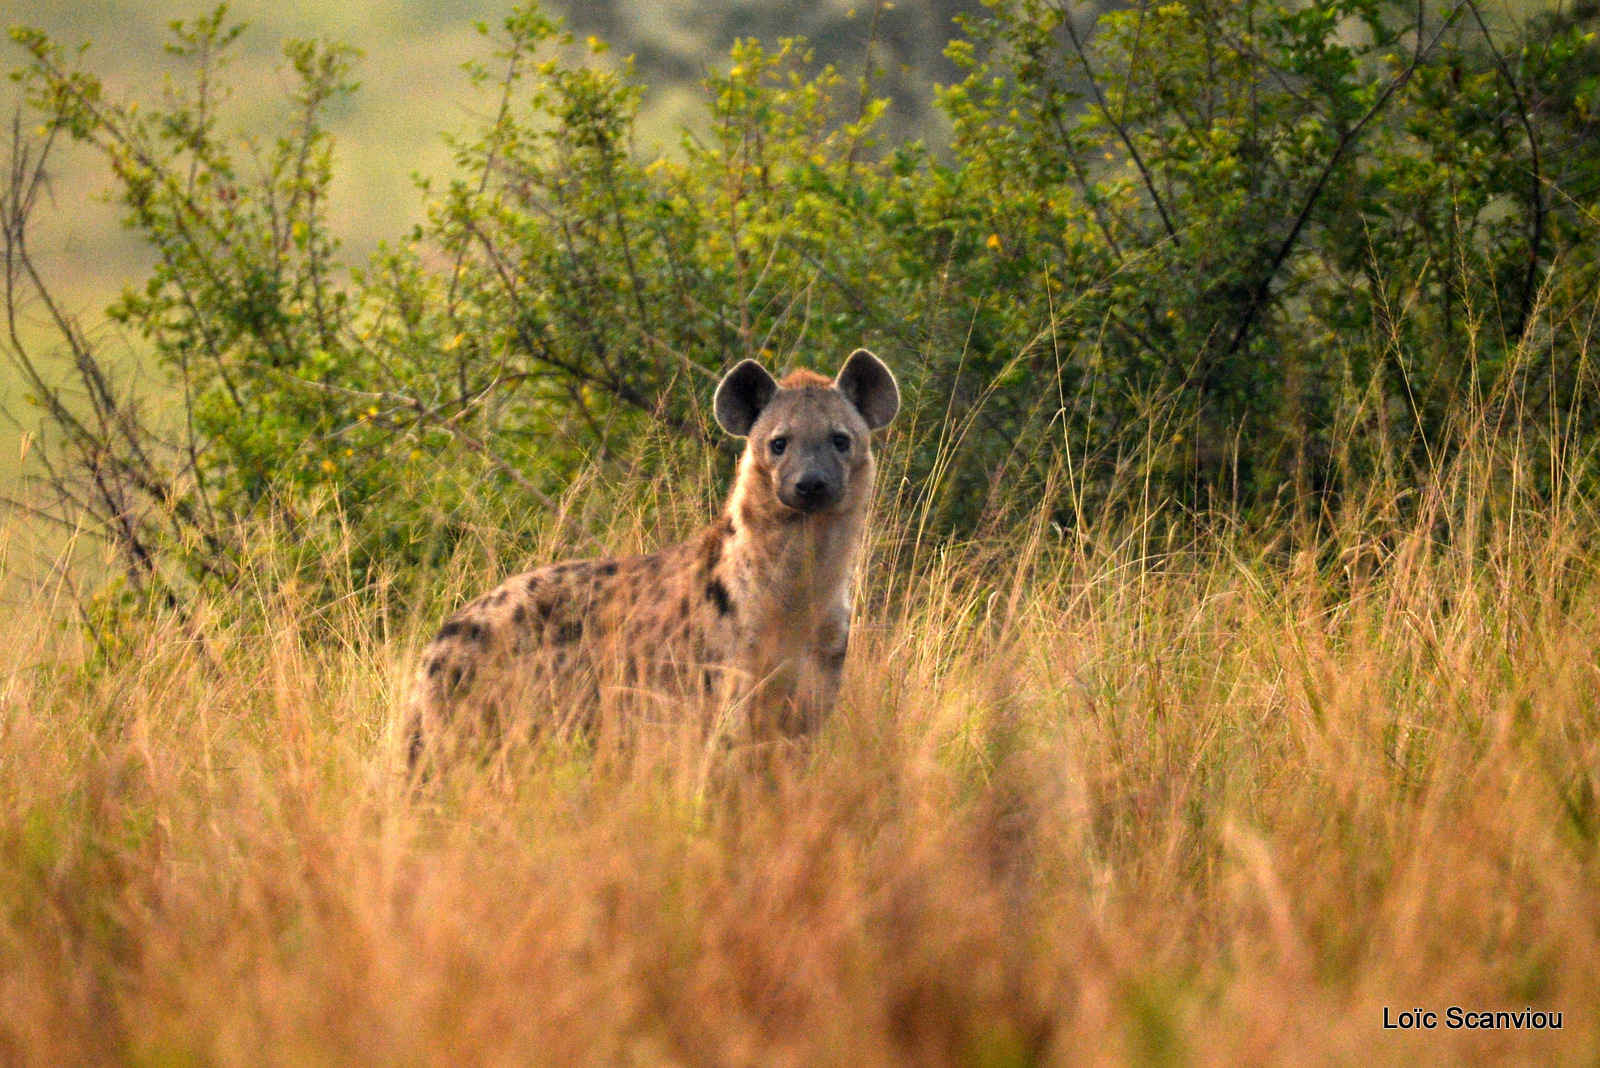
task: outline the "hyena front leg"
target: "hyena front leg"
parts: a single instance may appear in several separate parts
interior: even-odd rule
[[[766,695],[767,722],[776,727],[779,734],[793,739],[813,734],[831,711],[838,695],[848,648],[850,624],[848,606],[834,606],[816,625],[812,642],[786,663]]]
[[[818,639],[800,695],[804,712],[804,730],[814,731],[832,710],[839,692],[848,651],[850,632],[850,605],[843,604],[834,607],[819,630]]]

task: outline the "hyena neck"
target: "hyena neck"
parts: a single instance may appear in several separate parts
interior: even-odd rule
[[[722,555],[735,584],[747,596],[757,596],[768,602],[769,609],[790,614],[848,603],[849,590],[864,534],[867,510],[863,504],[844,510],[801,517],[736,486],[725,510],[723,524],[728,533]]]

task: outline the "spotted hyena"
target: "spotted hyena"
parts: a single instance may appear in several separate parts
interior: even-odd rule
[[[597,704],[593,698],[610,688],[629,696],[698,693],[737,713],[742,728],[757,736],[804,734],[831,706],[839,685],[849,634],[851,576],[863,535],[875,472],[870,433],[887,425],[899,409],[898,387],[890,370],[863,348],[852,353],[834,379],[801,369],[777,382],[759,363],[747,359],[729,372],[715,391],[715,416],[724,431],[747,440],[734,486],[720,518],[689,541],[647,555],[557,563],[518,575],[466,605],[445,623],[422,657],[407,726],[411,764],[440,741],[494,741],[515,724],[525,729]]]

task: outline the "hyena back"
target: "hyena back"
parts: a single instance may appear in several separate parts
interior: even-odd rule
[[[864,348],[851,355],[834,380],[800,369],[777,381],[758,363],[747,359],[726,374],[715,394],[715,418],[728,433],[747,439],[734,485],[720,518],[689,541],[647,555],[558,563],[517,575],[465,606],[445,623],[422,657],[407,722],[410,762],[414,767],[430,746],[471,740],[494,742],[509,729],[544,729],[554,710],[593,707],[598,692],[613,685],[654,693],[695,693],[740,710],[744,729],[756,736],[801,735],[815,728],[837,694],[849,636],[849,588],[864,532],[875,472],[870,433],[888,424],[900,406],[896,380],[884,364]]]

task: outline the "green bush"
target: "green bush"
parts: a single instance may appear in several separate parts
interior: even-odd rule
[[[150,239],[158,266],[110,311],[145,338],[172,379],[182,418],[162,420],[127,402],[95,347],[64,317],[60,328],[83,389],[66,390],[14,338],[13,349],[46,413],[54,499],[103,520],[138,587],[178,597],[195,582],[228,581],[246,521],[265,512],[307,546],[344,538],[360,576],[434,560],[459,538],[463,502],[489,498],[542,513],[589,464],[638,475],[728,447],[703,416],[717,375],[742,357],[827,368],[860,343],[878,349],[901,373],[909,406],[891,442],[901,503],[938,531],[971,532],[1048,493],[1063,527],[1088,521],[1127,485],[1186,510],[1327,515],[1369,478],[1423,482],[1457,435],[1460,412],[1490,407],[1515,423],[1521,446],[1569,455],[1594,439],[1587,334],[1597,283],[1593,238],[1600,163],[1594,7],[1534,19],[1515,40],[1498,40],[1474,3],[1408,5],[1387,0],[1189,0],[1115,10],[1089,24],[1042,0],[994,0],[948,49],[967,76],[939,94],[955,132],[948,155],[874,139],[886,102],[810,61],[803,42],[738,43],[729,69],[705,78],[709,128],[659,159],[634,152],[631,128],[641,89],[597,40],[582,45],[531,6],[512,11],[475,78],[495,117],[456,145],[457,173],[430,191],[429,221],[355,270],[342,269],[327,220],[334,155],[322,118],[352,86],[350,49],[301,41],[285,47],[296,81],[291,122],[271,144],[244,146],[219,134],[219,72],[235,35],[223,10],[174,28],[174,49],[194,63],[194,83],[145,108],[111,102],[93,75],[39,31],[12,30],[28,61],[17,73],[44,125],[18,124],[5,229],[10,304],[38,285],[23,238],[51,141],[64,135],[97,147],[109,162],[128,225]]]

